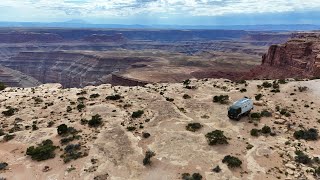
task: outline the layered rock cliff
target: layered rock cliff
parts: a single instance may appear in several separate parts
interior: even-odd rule
[[[137,62],[148,61],[153,60],[149,58],[125,57],[110,57],[106,58],[94,55],[79,53],[73,53],[58,51],[60,52],[21,52],[16,56],[2,62],[3,65],[33,77],[43,83],[50,83],[59,82],[65,87],[82,87],[88,85],[95,85],[110,82],[111,73],[125,69]]]
[[[267,53],[262,56],[262,65],[252,70],[250,76],[256,78],[277,78],[300,77],[320,77],[320,33],[297,33],[292,35],[292,39],[285,43],[280,45],[271,45]]]

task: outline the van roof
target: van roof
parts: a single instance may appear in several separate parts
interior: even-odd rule
[[[242,104],[248,101],[250,101],[250,99],[248,98],[243,98],[239,100],[234,103],[233,106],[237,106],[240,107],[241,105]]]

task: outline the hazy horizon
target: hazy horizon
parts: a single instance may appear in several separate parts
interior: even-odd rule
[[[320,24],[320,4],[315,0],[292,0],[288,2],[285,0],[270,0],[267,2],[262,2],[258,0],[160,0],[112,0],[108,1],[98,0],[59,0],[55,1],[43,0],[2,0],[0,7],[1,12],[0,17],[0,22],[38,22],[42,23],[59,22],[63,22],[73,20],[78,20],[92,24],[118,24],[133,25],[137,24],[142,25],[178,25],[200,26],[243,25],[287,24]]]

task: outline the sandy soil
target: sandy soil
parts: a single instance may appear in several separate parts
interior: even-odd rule
[[[319,157],[320,147],[319,141],[307,141],[294,139],[293,134],[295,130],[300,130],[302,126],[306,128],[319,128],[320,80],[304,81],[294,81],[280,85],[281,93],[271,93],[270,88],[259,89],[256,85],[261,85],[264,81],[247,81],[248,85],[238,84],[222,79],[211,79],[207,80],[192,80],[190,84],[197,89],[186,89],[182,83],[168,84],[151,84],[144,87],[124,87],[107,85],[89,86],[82,89],[64,89],[58,84],[47,84],[32,88],[8,88],[0,93],[0,112],[5,111],[7,105],[18,109],[13,116],[7,117],[1,114],[0,119],[1,128],[6,133],[16,125],[22,128],[14,132],[15,138],[7,142],[0,142],[0,162],[5,162],[9,164],[6,170],[0,171],[0,176],[9,179],[46,179],[50,180],[61,179],[80,179],[89,180],[94,179],[129,180],[162,180],[181,179],[181,173],[199,173],[207,180],[244,179],[316,179],[311,172],[305,172],[310,167],[294,162],[294,153],[296,149],[301,149],[311,157]],[[80,143],[83,149],[88,149],[88,156],[64,164],[62,157],[63,150],[55,149],[55,158],[39,162],[31,160],[25,153],[29,146],[37,144],[46,139],[50,139],[62,149],[66,146],[59,143],[61,138],[57,133],[57,126],[63,123],[80,131],[81,139],[70,142],[72,144]],[[239,121],[230,120],[227,116],[227,108],[230,104],[219,104],[211,102],[214,95],[230,95],[230,103],[245,96],[253,98],[258,93],[264,94],[261,101],[255,101],[254,113],[264,110],[272,111],[272,117],[264,117],[256,123],[251,123],[250,117],[244,117]],[[230,140],[228,145],[209,146],[204,134],[218,129],[222,130]],[[104,124],[97,128],[93,128],[81,124],[81,119],[89,119],[96,114],[101,115]],[[229,168],[221,160],[227,155],[237,156],[242,162],[241,168]],[[275,135],[262,135],[256,137],[250,136],[250,130],[254,128],[261,128],[265,125],[270,126]],[[155,152],[156,156],[151,159],[152,163],[148,166],[144,166],[142,162],[147,149]],[[189,122],[200,122],[204,127],[195,132],[187,131],[185,127]],[[290,117],[281,116],[275,109],[276,105],[295,111]],[[86,106],[81,113],[76,109],[78,97],[85,97],[84,103]],[[105,100],[106,96],[120,94],[123,98],[117,101]],[[131,113],[138,110],[145,110],[141,118],[132,118]],[[34,121],[39,129],[34,131],[24,127],[33,125]],[[218,165],[222,170],[219,174],[211,170]],[[297,90],[300,86],[309,87],[304,93]],[[148,139],[142,136],[142,132],[147,132],[151,135]],[[90,98],[90,94],[100,94],[98,98]],[[126,127],[136,127],[135,131],[128,131]],[[53,127],[47,127],[49,121],[54,121]],[[46,165],[51,169],[47,172],[42,171]],[[182,98],[185,93],[192,97],[188,99]],[[40,103],[35,102],[34,97],[42,99]],[[70,113],[66,111],[68,105],[73,109]],[[246,88],[248,92],[240,93],[242,88]],[[167,101],[167,97],[175,99],[171,102]],[[82,91],[87,91],[82,95],[76,95]],[[249,144],[253,145],[251,149],[246,148]]]

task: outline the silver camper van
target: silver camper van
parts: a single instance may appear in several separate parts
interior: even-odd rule
[[[240,120],[241,117],[249,114],[253,108],[253,101],[249,98],[245,97],[237,101],[231,106],[228,109],[228,116],[230,119],[239,120]]]

